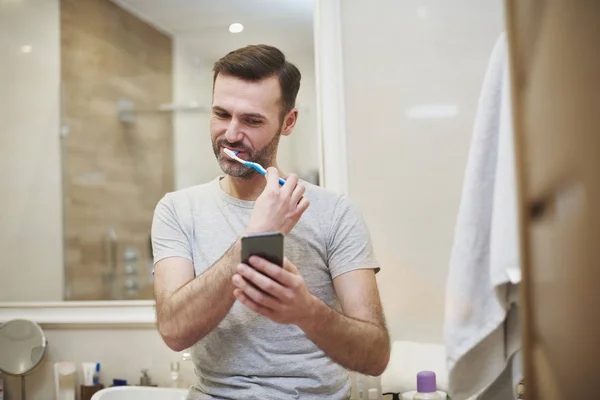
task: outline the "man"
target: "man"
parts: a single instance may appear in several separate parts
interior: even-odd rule
[[[317,186],[300,182],[295,174],[287,175],[285,185],[279,187],[278,178],[284,175],[277,167],[276,154],[280,137],[291,135],[298,116],[295,101],[300,85],[300,71],[275,47],[261,45],[242,48],[228,54],[214,65],[213,105],[210,129],[214,152],[225,175],[209,183],[167,194],[157,205],[152,228],[152,239],[155,262],[154,282],[159,333],[170,348],[177,352],[190,347],[199,380],[190,390],[189,399],[347,399],[350,393],[349,369],[371,375],[381,375],[389,361],[390,345],[374,274],[379,269],[372,250],[368,229],[359,213],[344,196],[335,195]],[[241,236],[246,233],[281,231],[285,236],[285,262],[282,268],[257,257],[250,258],[249,265],[241,265]],[[238,157],[260,163],[268,170],[267,178],[228,158],[222,150],[226,148],[239,152]]]

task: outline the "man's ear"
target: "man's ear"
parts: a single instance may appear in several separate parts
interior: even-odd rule
[[[298,109],[294,108],[287,113],[283,120],[283,122],[281,130],[281,135],[285,136],[289,136],[292,132],[296,124],[298,117]]]

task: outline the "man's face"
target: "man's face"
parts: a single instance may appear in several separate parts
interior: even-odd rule
[[[266,168],[272,166],[274,162],[281,132],[281,107],[280,103],[281,93],[279,82],[276,76],[267,78],[257,82],[246,81],[232,76],[219,74],[216,79],[214,87],[212,111],[210,127],[213,150],[222,170],[228,175],[239,178],[248,179],[255,175],[256,171],[230,159],[223,151],[224,147],[239,152],[237,156],[243,159],[256,162]]]

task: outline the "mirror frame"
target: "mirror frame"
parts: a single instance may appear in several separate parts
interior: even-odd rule
[[[320,185],[337,193],[347,193],[347,174],[344,84],[341,21],[341,0],[314,0],[313,18],[317,107],[318,137],[320,160]],[[30,319],[45,328],[96,327],[155,327],[155,300],[133,300],[131,301],[63,301],[41,302],[0,302],[0,324],[13,319]]]

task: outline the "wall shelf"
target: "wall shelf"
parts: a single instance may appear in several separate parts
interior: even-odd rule
[[[12,319],[26,319],[34,321],[46,328],[98,327],[104,328],[125,327],[155,327],[155,302],[151,300],[138,300],[136,301],[67,301],[45,302],[0,302],[0,324]]]

